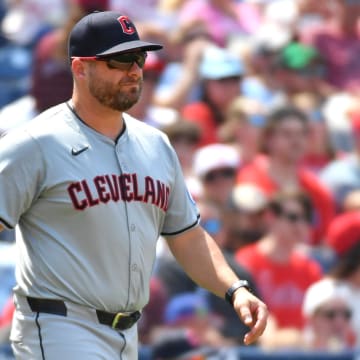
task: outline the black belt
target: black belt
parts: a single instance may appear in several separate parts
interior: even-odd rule
[[[112,313],[100,310],[96,310],[96,312],[99,323],[110,326],[115,329],[120,330],[125,330],[133,326],[139,319],[141,315],[140,311],[136,311],[131,313],[126,313],[120,312],[116,313]],[[63,300],[46,299],[42,299],[27,297],[27,300],[32,311],[35,312],[46,313],[64,316],[67,316],[67,309],[65,304]]]

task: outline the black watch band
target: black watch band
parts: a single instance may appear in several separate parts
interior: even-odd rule
[[[249,291],[251,291],[250,286],[247,280],[238,280],[228,289],[225,295],[225,300],[232,305],[233,305],[233,295],[235,291],[242,287],[244,287]]]

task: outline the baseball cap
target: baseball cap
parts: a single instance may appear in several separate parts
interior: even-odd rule
[[[306,317],[311,317],[320,307],[324,305],[328,302],[333,300],[340,299],[346,303],[346,305],[350,306],[346,294],[336,282],[334,279],[328,278],[324,278],[309,286],[305,293],[302,308],[303,315]]]
[[[244,66],[240,58],[234,54],[227,50],[213,46],[211,46],[204,51],[203,57],[199,67],[200,76],[204,79],[214,80],[236,76],[240,76],[244,74]]]
[[[165,309],[164,319],[166,324],[175,324],[183,320],[195,318],[198,316],[207,315],[209,312],[209,308],[207,303],[201,294],[189,292],[186,292],[179,294],[170,299]]]
[[[326,239],[326,243],[339,255],[343,255],[350,251],[352,247],[356,244],[360,242],[360,211],[349,211],[336,216],[329,225],[327,234]]]
[[[255,213],[264,209],[268,203],[268,199],[264,191],[259,187],[251,183],[243,183],[235,185],[233,189],[231,196],[231,201],[233,206],[237,209],[246,213]]]
[[[133,22],[126,16],[114,11],[104,11],[102,12],[94,12],[83,17],[80,21],[76,23],[71,32],[69,38],[68,47],[69,57],[90,57],[94,56],[101,57],[108,57],[112,55],[139,49],[146,51],[162,50],[162,45],[140,40],[137,30]]]
[[[308,46],[297,42],[293,42],[284,47],[281,53],[282,62],[284,66],[290,69],[297,70],[305,68],[310,65],[313,60],[320,58],[317,51],[314,47]]]
[[[207,145],[200,148],[195,152],[193,166],[194,174],[199,177],[202,177],[211,171],[219,169],[227,168],[231,168],[235,169],[239,166],[240,162],[240,157],[238,152],[235,148],[230,145],[218,143]]]

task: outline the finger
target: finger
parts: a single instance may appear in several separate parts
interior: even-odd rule
[[[257,312],[256,320],[250,331],[244,336],[244,342],[247,346],[248,345],[256,341],[263,333],[266,327],[268,315],[267,307],[259,305]]]
[[[241,305],[239,309],[240,317],[244,323],[246,325],[250,327],[254,324],[253,323],[254,320],[251,312],[249,306],[245,305]]]

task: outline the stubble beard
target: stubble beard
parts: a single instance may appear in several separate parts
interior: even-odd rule
[[[104,106],[120,112],[123,112],[128,110],[137,103],[140,97],[143,85],[141,81],[136,83],[132,80],[128,80],[125,87],[121,84],[113,84],[107,81],[102,80],[98,78],[96,79],[93,78],[89,84],[89,90],[92,96],[95,98]],[[130,87],[129,83],[134,83],[134,85]]]

